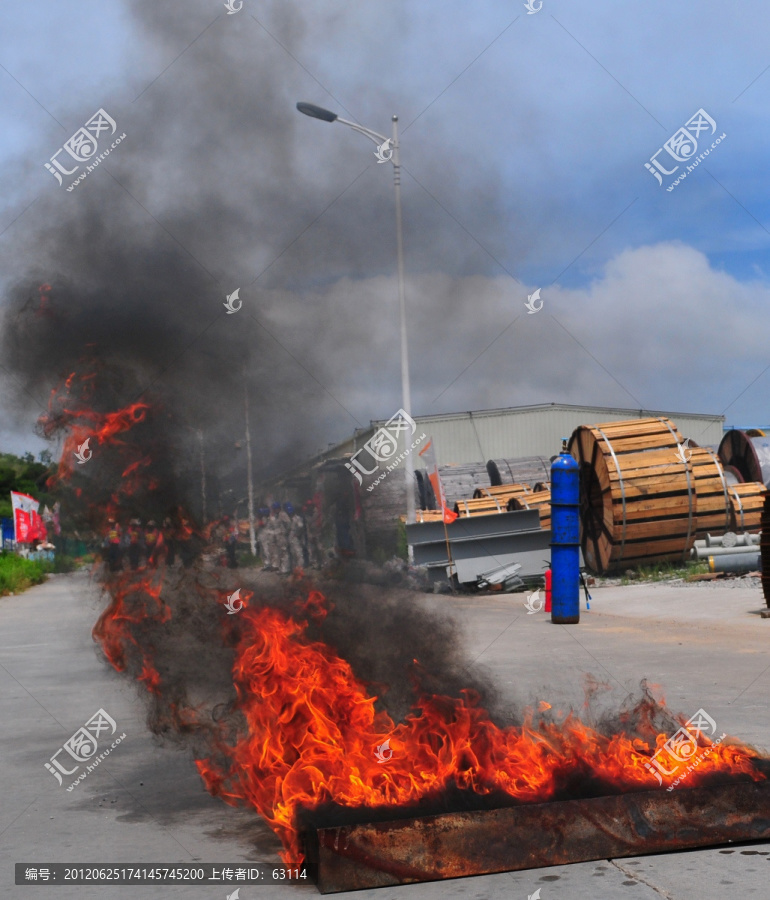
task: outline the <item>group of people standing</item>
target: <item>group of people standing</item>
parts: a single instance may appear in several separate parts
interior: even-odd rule
[[[295,509],[292,503],[275,503],[259,510],[257,537],[264,570],[289,574],[296,568],[321,568],[324,556],[321,535],[322,520],[317,504],[308,500],[301,509]],[[193,530],[187,523],[175,526],[169,517],[160,528],[154,519],[143,525],[140,519],[134,518],[123,528],[115,518],[109,518],[102,545],[105,560],[110,572],[122,572],[126,559],[130,569],[134,571],[145,565],[155,568],[163,561],[172,566],[178,553],[186,567],[193,562],[192,542]],[[212,542],[223,549],[222,563],[231,568],[237,568],[236,548],[240,538],[237,520],[224,515],[202,538],[202,545]]]
[[[178,552],[186,568],[192,563],[193,557],[190,547],[190,539],[191,531],[184,522],[175,526],[170,518],[165,519],[161,528],[154,519],[149,520],[144,526],[139,518],[132,519],[124,529],[115,518],[109,518],[102,545],[106,563],[111,572],[122,572],[125,558],[131,570],[135,571],[144,565],[156,568],[161,561],[173,566]]]
[[[265,570],[289,574],[296,568],[320,568],[323,560],[323,552],[321,538],[321,522],[316,505],[308,500],[300,511],[290,503],[273,502],[270,508],[265,507],[259,510],[260,517],[258,539]]]

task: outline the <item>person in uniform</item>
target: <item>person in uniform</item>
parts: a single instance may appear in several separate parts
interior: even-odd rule
[[[258,510],[259,519],[258,524],[257,540],[259,545],[261,558],[263,562],[263,570],[270,570],[269,557],[269,538],[270,538],[268,526],[270,517],[270,508],[264,507]]]
[[[229,516],[223,516],[223,526],[221,536],[227,559],[227,566],[232,569],[237,568],[236,549],[238,538],[237,521],[232,522]]]
[[[161,532],[154,520],[150,520],[147,525],[144,536],[146,548],[148,565],[154,568],[157,567],[161,554],[163,543]]]
[[[305,568],[306,564],[305,552],[306,534],[305,523],[301,512],[295,509],[291,503],[285,503],[284,509],[290,520],[289,527],[289,547],[291,558],[291,568]]]
[[[172,519],[167,517],[163,520],[162,533],[163,541],[166,548],[166,562],[167,566],[172,567],[175,562],[177,550],[176,535]]]
[[[180,558],[185,569],[191,568],[195,560],[197,553],[196,543],[193,541],[194,531],[192,525],[186,515],[180,512],[179,517],[179,524],[176,533],[176,547],[179,552]]]
[[[128,541],[127,552],[130,567],[132,571],[136,571],[139,567],[141,559],[143,547],[143,537],[140,519],[131,519],[127,532],[127,537]]]
[[[109,518],[107,525],[107,530],[105,540],[107,555],[107,563],[110,572],[118,572],[122,570],[122,560],[121,531],[120,526],[115,519]]]

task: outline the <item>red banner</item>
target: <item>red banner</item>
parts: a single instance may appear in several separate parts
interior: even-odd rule
[[[45,540],[47,535],[45,526],[41,517],[38,512],[39,502],[29,495],[11,491],[11,497],[13,512],[15,539],[17,543],[28,543],[40,540]]]

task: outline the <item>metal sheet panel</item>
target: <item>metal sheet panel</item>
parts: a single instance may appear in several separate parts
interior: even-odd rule
[[[321,828],[306,835],[308,866],[322,894],[536,868],[594,860],[640,856],[741,841],[770,839],[770,782],[755,783],[734,783],[669,792],[660,790],[594,798],[522,805],[511,808],[451,813],[400,820]]]

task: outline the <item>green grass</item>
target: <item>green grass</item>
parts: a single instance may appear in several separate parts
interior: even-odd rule
[[[635,569],[635,577],[623,575],[620,582],[624,585],[642,582],[655,582],[686,578],[690,575],[709,573],[708,561],[694,561],[681,566],[670,562],[640,566]]]
[[[47,576],[47,569],[52,565],[37,561],[27,560],[14,554],[8,553],[0,553],[0,596],[12,593],[19,593],[34,585],[44,582]]]

